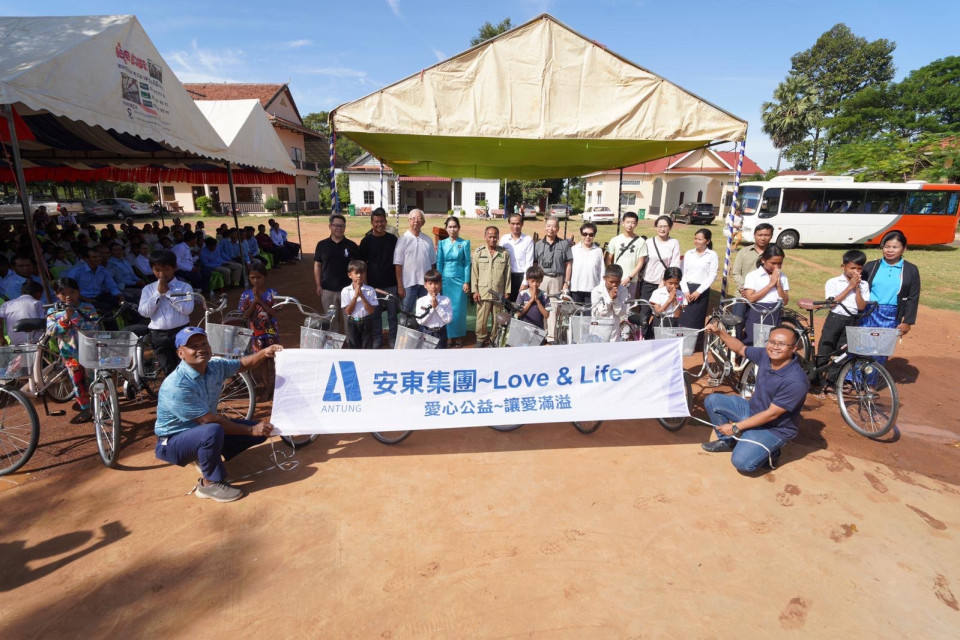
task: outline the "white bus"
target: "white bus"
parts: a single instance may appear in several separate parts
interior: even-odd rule
[[[877,245],[886,232],[897,229],[905,234],[911,246],[952,243],[954,239],[958,222],[958,204],[960,200],[960,184],[931,184],[921,181],[902,183],[874,182],[856,182],[850,176],[782,176],[769,181],[744,183],[739,194],[738,210],[743,216],[743,240],[753,242],[753,229],[760,223],[770,223],[774,228],[773,240],[783,249],[796,248],[800,243],[827,245]]]

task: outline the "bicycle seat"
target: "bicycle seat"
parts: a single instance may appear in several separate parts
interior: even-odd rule
[[[808,310],[815,310],[819,307],[812,301],[814,300],[804,298],[798,301],[798,306],[803,309]]]
[[[734,327],[743,323],[744,319],[740,317],[730,313],[725,313],[720,316],[721,322],[727,327]]]
[[[128,331],[133,333],[139,338],[141,338],[148,334],[150,330],[147,325],[141,324],[136,324],[132,325],[128,325],[123,328],[124,331]]]
[[[20,319],[14,324],[13,331],[28,333],[43,331],[46,329],[46,320],[42,318],[30,318],[26,319]]]

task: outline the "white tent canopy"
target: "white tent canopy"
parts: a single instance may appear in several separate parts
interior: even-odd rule
[[[55,126],[69,131],[73,145],[41,144],[23,140],[23,151],[50,152],[58,159],[75,154],[90,158],[90,150],[100,151],[106,157],[131,156],[139,152],[147,157],[167,149],[214,159],[225,159],[226,146],[162,58],[134,16],[81,16],[77,17],[0,17],[0,104],[13,105],[19,117],[48,114],[67,120]],[[141,146],[123,135],[135,136],[153,144]],[[88,145],[79,155],[77,139]]]
[[[294,174],[296,169],[258,99],[245,99],[243,100],[228,100],[196,101],[197,106],[223,140],[228,146],[227,159],[236,164],[249,166],[272,171]]]

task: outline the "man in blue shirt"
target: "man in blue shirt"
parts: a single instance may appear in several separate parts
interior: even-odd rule
[[[717,440],[701,444],[707,452],[733,452],[731,463],[741,472],[749,474],[769,462],[771,467],[780,454],[780,448],[798,434],[797,420],[809,387],[809,381],[796,356],[799,337],[791,328],[778,327],[771,332],[765,348],[747,347],[739,340],[731,336],[717,323],[710,323],[705,330],[716,335],[731,351],[756,363],[758,369],[755,388],[749,401],[737,395],[711,394],[705,398],[705,408],[718,436]]]
[[[214,358],[205,331],[197,327],[185,327],[176,335],[175,344],[181,363],[164,381],[159,391],[155,432],[158,437],[155,453],[157,458],[181,466],[195,462],[203,475],[195,489],[196,496],[229,503],[242,497],[243,492],[225,482],[224,460],[228,460],[250,447],[263,442],[273,429],[273,425],[266,421],[233,420],[216,412],[225,379],[256,366],[283,348],[279,345],[273,345],[238,360]]]
[[[1,278],[0,294],[9,300],[13,300],[19,297],[22,293],[23,284],[29,279],[42,285],[42,281],[36,273],[35,262],[32,256],[19,254],[14,256],[11,264],[12,269],[6,278]],[[46,290],[44,290],[41,301],[45,304],[49,302]]]
[[[98,250],[80,244],[77,249],[77,255],[81,260],[69,271],[65,275],[76,280],[80,287],[80,295],[81,301],[92,303],[99,311],[111,311],[124,302],[124,298],[111,274],[101,265]]]
[[[110,256],[106,264],[106,269],[109,271],[117,285],[123,289],[124,298],[139,299],[140,292],[146,283],[139,277],[135,273],[131,264],[124,259],[124,250],[122,244],[115,242],[110,247]]]

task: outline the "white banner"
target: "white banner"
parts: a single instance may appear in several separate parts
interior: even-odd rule
[[[280,434],[329,434],[538,423],[688,416],[683,379],[682,339],[662,339],[638,342],[588,344],[534,348],[443,350],[324,350],[286,349],[277,354],[275,391],[271,421]]]

